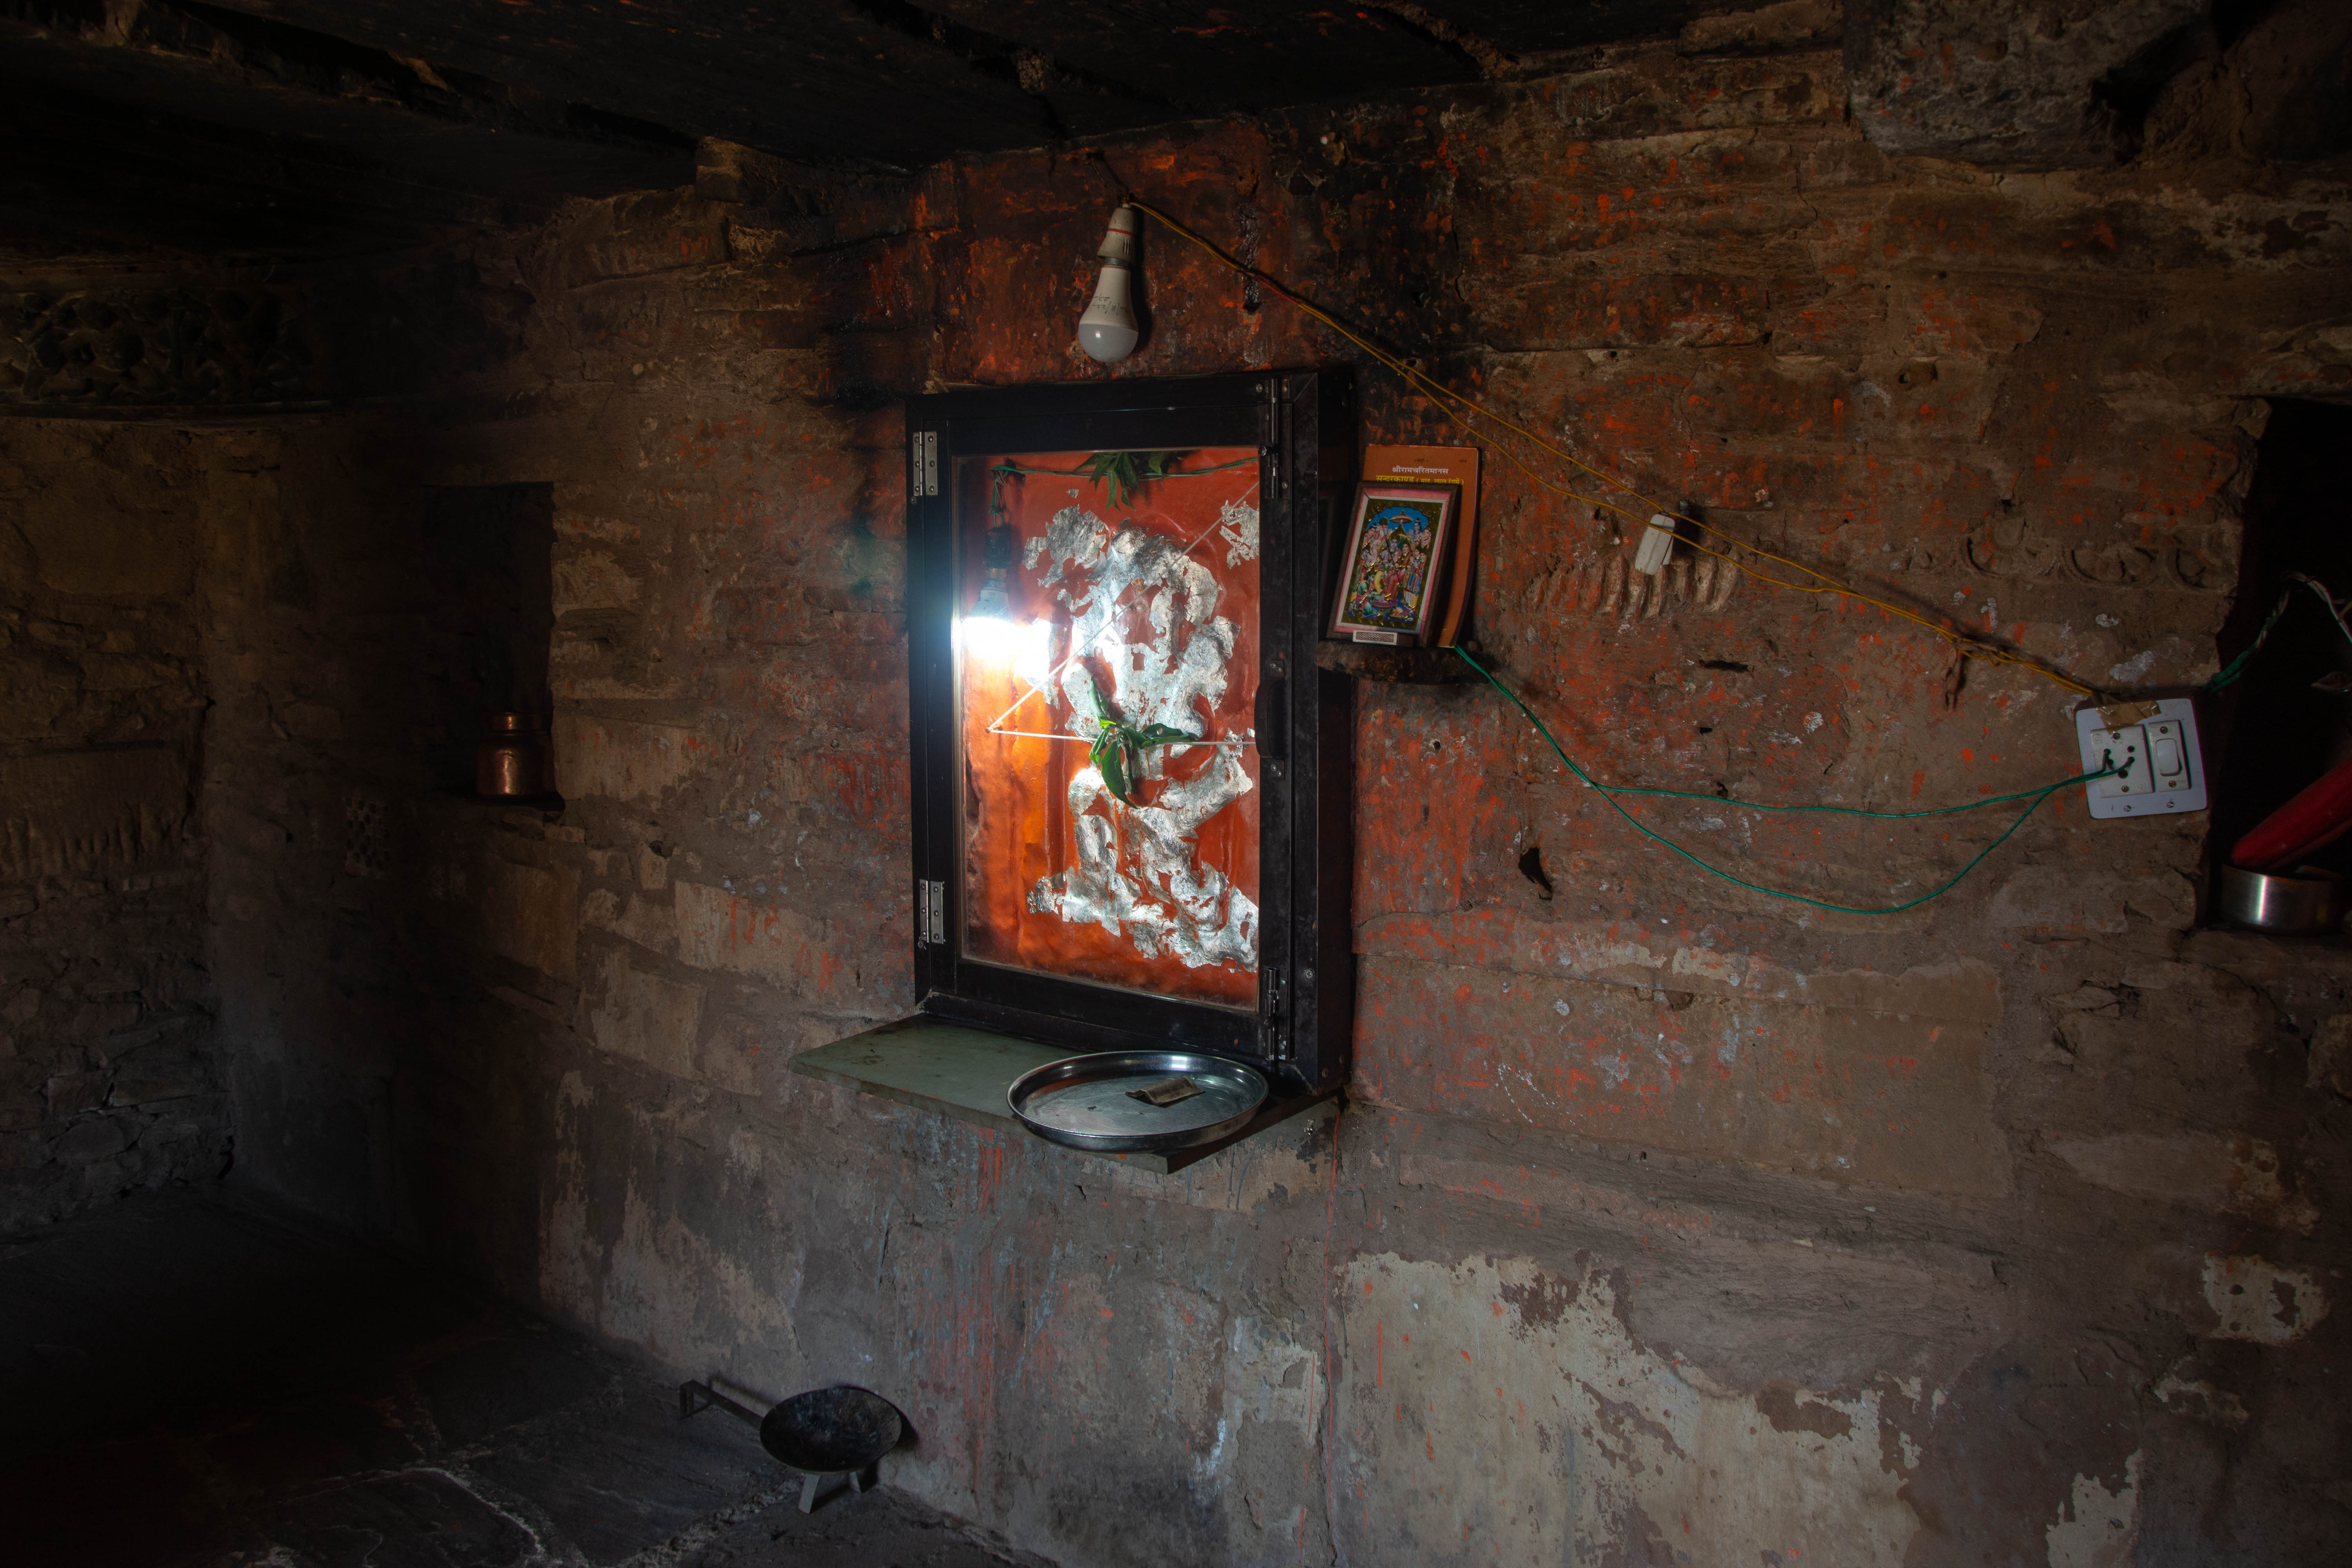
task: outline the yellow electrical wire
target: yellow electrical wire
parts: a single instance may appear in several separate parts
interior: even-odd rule
[[[2096,700],[2101,691],[2039,662],[1855,588],[1820,569],[1763,549],[1712,525],[1664,507],[1626,481],[1580,458],[1381,349],[1273,278],[1234,257],[1180,221],[1129,195],[1125,202],[1200,248],[1227,268],[1261,285],[1334,331],[1423,393],[1475,441],[1480,435],[1452,405],[1455,405],[1528,440],[1549,454],[1639,501],[1648,511],[1637,512],[1608,500],[1588,496],[1538,475],[1514,452],[1487,437],[1492,447],[1536,484],[1566,498],[1618,513],[1645,527],[1652,513],[1688,524],[1724,542],[1731,550],[1717,550],[1687,539],[1679,542],[1724,562],[1758,581],[1801,593],[1833,595],[1851,598],[1925,627],[1970,658],[2021,668],[2073,691]],[[1729,552],[1738,550],[1787,566],[1814,580],[1811,584],[1765,574]]]

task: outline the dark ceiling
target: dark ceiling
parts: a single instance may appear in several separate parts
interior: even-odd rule
[[[1269,0],[1221,8],[1183,0],[228,0],[225,5],[132,0],[0,0],[0,115],[10,153],[0,168],[0,251],[17,263],[152,248],[252,256],[318,255],[406,244],[454,228],[534,216],[565,196],[681,184],[690,178],[695,139],[717,136],[809,163],[908,169],[953,154],[1085,141],[1142,127],[1510,74],[1559,49],[1669,31],[1741,0],[1362,0],[1337,6]]]

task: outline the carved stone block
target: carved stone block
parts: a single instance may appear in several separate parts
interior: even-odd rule
[[[245,405],[302,400],[310,395],[310,356],[301,312],[286,296],[253,288],[165,288],[21,294],[0,300],[0,399],[26,405]]]
[[[185,820],[189,810],[190,782],[187,758],[170,747],[144,747],[0,759],[0,879],[12,880],[127,866],[157,852]]]

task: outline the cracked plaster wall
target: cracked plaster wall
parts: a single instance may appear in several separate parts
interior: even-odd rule
[[[110,1204],[129,1191],[217,1177],[229,1157],[229,1117],[213,989],[205,959],[204,843],[193,813],[200,723],[208,695],[194,592],[203,559],[205,476],[188,441],[173,433],[12,425],[0,428],[0,1232],[16,1232]]]
[[[530,301],[511,361],[455,381],[440,412],[344,416],[276,434],[250,592],[218,602],[209,783],[215,965],[236,1058],[244,1168],[677,1366],[782,1392],[846,1378],[897,1400],[920,1436],[895,1479],[1065,1563],[2303,1563],[2343,1544],[2345,1075],[2345,952],[2198,929],[2201,818],[2093,825],[2062,795],[1951,896],[1895,918],[1832,915],[1756,899],[1645,849],[1477,691],[1368,687],[1359,703],[1358,1058],[1348,1107],[1164,1178],[984,1132],[789,1075],[790,1056],[908,1007],[898,397],[929,385],[1093,374],[1068,344],[1111,186],[1087,160],[1008,154],[889,181],[824,184],[714,147],[700,188],[604,202],[472,257],[485,289]],[[1161,135],[1109,150],[1150,196],[1583,454],[1735,527],[2118,685],[2192,682],[2212,671],[2263,399],[2352,388],[2344,168],[2206,161],[2015,174],[1887,153],[1847,119],[1843,54],[1804,26],[1747,38],[1718,18],[1695,41],[1599,50],[1550,77]],[[1971,664],[1871,613],[1742,584],[1729,597],[1604,595],[1620,530],[1491,464],[1478,619],[1506,673],[1604,777],[1892,808],[2021,789],[2073,771],[2069,700],[2021,673]],[[406,762],[401,647],[421,485],[551,485],[560,814],[428,796]],[[1673,805],[1645,815],[1758,879],[1865,900],[1940,880],[1988,828],[1826,828]],[[1143,374],[1314,363],[1332,346],[1154,231]],[[1366,436],[1443,440],[1450,426],[1368,379]],[[373,871],[352,866],[352,799],[382,804]],[[272,597],[271,558],[320,589]],[[1517,868],[1534,846],[1557,891],[1547,900]]]

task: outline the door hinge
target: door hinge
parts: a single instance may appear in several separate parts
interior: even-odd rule
[[[1271,1061],[1286,1063],[1292,1059],[1292,1049],[1286,976],[1279,968],[1263,971],[1264,1002],[1261,1021],[1261,1047],[1264,1057]]]
[[[911,437],[912,495],[919,498],[939,496],[939,435],[933,431],[915,432]]]
[[[944,882],[939,880],[922,879],[918,882],[918,910],[917,941],[919,945],[945,945],[946,900]]]

